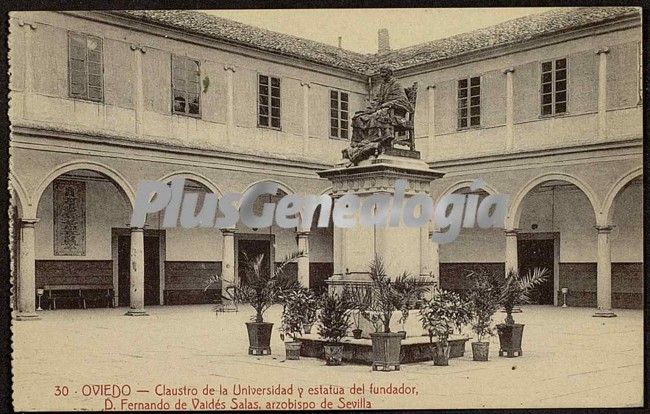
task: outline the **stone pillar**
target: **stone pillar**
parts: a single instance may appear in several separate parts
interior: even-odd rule
[[[435,131],[435,85],[430,85],[427,87],[428,109],[428,129],[427,150],[426,155],[428,159],[432,159],[434,149]]]
[[[16,320],[33,320],[41,318],[35,311],[35,296],[36,292],[35,269],[35,225],[40,219],[32,218],[34,219],[21,219],[20,223],[21,227],[20,242],[20,272],[18,276],[20,279],[18,283],[18,307],[16,315]]]
[[[517,237],[518,229],[509,229],[505,231],[506,238],[505,271],[506,277],[510,270],[518,271],[518,258]]]
[[[297,240],[298,250],[302,252],[304,256],[302,256],[297,259],[298,271],[298,280],[303,287],[310,288],[310,283],[309,246],[309,231],[298,231],[297,234]]]
[[[504,74],[506,74],[506,149],[509,150],[513,148],[514,142],[514,100],[513,77],[514,68],[508,68],[504,70]]]
[[[126,315],[129,316],[147,316],[144,306],[144,280],[145,276],[144,269],[144,229],[139,227],[131,227],[130,254],[130,308]]]
[[[302,151],[303,155],[307,153],[307,149],[309,136],[309,90],[311,86],[309,82],[301,82],[302,89],[303,93],[303,104],[302,119],[303,123],[302,130],[303,134]]]
[[[430,267],[430,271],[432,272],[433,276],[436,286],[440,287],[440,270],[439,247],[439,243],[434,242],[432,239],[433,234],[440,231],[433,226],[430,226],[427,232],[428,240],[428,248],[430,260],[429,259]]]
[[[145,52],[145,49],[141,45],[132,44],[130,47],[135,54],[136,70],[135,77],[136,75],[135,88],[135,131],[136,135],[141,136],[143,135],[142,122],[144,111],[144,97],[143,74],[142,56]]]
[[[606,108],[607,110],[607,55],[609,52],[609,48],[603,48],[596,51],[596,54],[599,55],[598,101],[598,135],[599,139],[607,139]]]
[[[235,125],[234,116],[234,77],[235,67],[231,65],[225,65],[224,69],[226,73],[226,116],[227,138],[227,143],[232,142],[233,138]]]
[[[235,273],[235,245],[234,236],[237,230],[233,228],[225,228],[221,229],[223,237],[222,250],[222,278],[224,282],[222,284],[222,292],[225,293],[224,290],[228,285],[238,285],[237,275]]]
[[[611,287],[611,249],[609,236],[614,226],[595,226],[598,232],[597,265],[597,304],[598,308],[593,316],[600,317],[614,317],[617,315],[611,311],[611,298],[612,294]]]

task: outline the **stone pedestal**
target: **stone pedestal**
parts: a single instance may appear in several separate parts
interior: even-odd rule
[[[327,281],[330,290],[341,291],[346,284],[365,283],[369,281],[369,265],[376,255],[382,258],[388,275],[393,278],[406,271],[412,275],[434,280],[429,274],[423,275],[423,271],[433,270],[432,263],[437,259],[427,256],[433,254],[435,247],[430,238],[421,236],[429,233],[429,223],[424,223],[422,227],[407,227],[403,221],[403,211],[400,207],[395,192],[395,181],[402,178],[407,182],[401,207],[403,208],[411,197],[418,195],[430,196],[430,182],[443,176],[441,172],[430,169],[426,163],[419,159],[419,152],[401,150],[394,155],[385,154],[363,161],[357,166],[346,167],[344,163],[332,169],[319,172],[320,176],[331,181],[332,185],[331,197],[336,200],[347,194],[353,194],[359,197],[360,205],[355,214],[355,224],[351,228],[334,228],[334,275]],[[362,226],[360,222],[360,210],[368,198],[379,193],[386,193],[392,196],[388,225],[395,214],[399,219],[396,226]]]

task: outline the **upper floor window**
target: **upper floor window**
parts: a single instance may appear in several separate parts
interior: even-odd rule
[[[335,138],[347,139],[349,135],[349,97],[348,93],[334,90],[330,90],[330,118],[331,122],[330,127],[330,137]]]
[[[199,61],[185,57],[176,56],[172,56],[172,89],[173,93],[172,112],[176,114],[183,114],[193,116],[200,116],[200,68]]]
[[[464,79],[458,80],[458,128],[462,129],[470,127],[478,127],[481,123],[480,113],[481,106],[480,85],[481,77],[471,77]]]
[[[563,113],[567,112],[567,60],[564,58],[543,62],[541,69],[541,115],[551,115]]]
[[[98,37],[84,34],[69,32],[68,37],[69,92],[70,97],[90,100],[100,102],[103,100],[103,58],[102,39]]]
[[[281,127],[281,111],[280,98],[280,80],[279,78],[262,75],[258,75],[258,126],[261,127],[280,129]]]

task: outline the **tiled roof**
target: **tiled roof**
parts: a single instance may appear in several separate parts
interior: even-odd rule
[[[367,62],[368,56],[326,44],[268,30],[197,11],[183,10],[130,10],[128,11],[117,11],[113,13],[134,17],[149,22],[203,35],[220,40],[252,47],[266,51],[278,53],[358,73],[365,73],[368,68]]]
[[[628,16],[640,15],[640,8],[630,7],[581,7],[579,8],[561,8],[543,13],[526,16],[488,27],[442,39],[394,50],[384,54],[365,55],[317,42],[252,26],[201,12],[186,10],[163,10],[117,11],[113,13],[206,36],[224,41],[247,46],[270,52],[278,53],[361,74],[375,73],[379,65],[388,65],[397,70],[460,56],[474,51],[523,42],[553,34],[583,28]]]
[[[640,8],[630,7],[583,7],[579,8],[563,8],[510,20],[496,25],[449,37],[396,50],[380,55],[374,55],[371,59],[371,65],[375,67],[382,64],[386,64],[396,69],[401,69],[451,58],[484,49],[518,43],[570,30],[574,30],[632,15],[640,15]]]

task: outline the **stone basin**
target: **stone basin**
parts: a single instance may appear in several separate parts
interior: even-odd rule
[[[428,336],[411,336],[401,341],[400,362],[402,364],[431,361],[433,358],[432,351],[432,346]],[[343,361],[353,363],[368,365],[372,365],[372,340],[365,338],[357,339],[346,337],[341,342],[343,345]],[[305,334],[299,339],[302,343],[300,355],[304,357],[310,357],[324,359],[324,346],[327,342],[316,334]],[[465,344],[470,338],[465,336],[455,335],[451,335],[448,341],[451,347],[450,352],[450,358],[463,357],[465,350]]]

